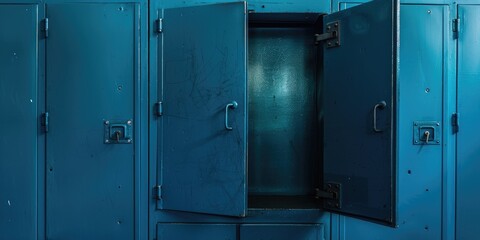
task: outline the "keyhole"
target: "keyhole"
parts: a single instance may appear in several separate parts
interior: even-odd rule
[[[115,134],[116,141],[119,142],[120,140],[121,132],[119,131],[117,131],[113,134]]]
[[[426,141],[427,145],[429,141],[430,132],[429,131],[425,131],[424,133]]]

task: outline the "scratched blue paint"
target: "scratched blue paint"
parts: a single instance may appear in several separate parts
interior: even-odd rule
[[[161,181],[162,203],[164,209],[236,216],[246,216],[246,141],[247,137],[246,64],[246,11],[244,2],[167,9],[164,12],[164,21],[161,40],[164,47],[162,51],[161,100],[164,106],[159,128],[161,137],[159,157],[161,161]],[[226,105],[234,101],[238,103],[237,109],[226,109]],[[225,119],[228,111],[228,123],[233,130],[226,129]],[[213,13],[217,13],[222,21],[209,17]]]
[[[323,148],[324,160],[324,185],[332,182],[341,184],[342,208],[332,208],[337,211],[371,218],[391,224],[396,222],[396,198],[395,187],[396,155],[397,107],[395,90],[397,86],[397,50],[398,12],[397,1],[375,1],[329,15],[324,18],[325,24],[336,22],[340,25],[340,47],[324,48],[324,144]],[[386,107],[375,109],[380,100],[386,102]],[[351,116],[356,116],[357,120],[353,121]],[[348,71],[343,70],[348,65]],[[368,57],[372,60],[365,61]]]

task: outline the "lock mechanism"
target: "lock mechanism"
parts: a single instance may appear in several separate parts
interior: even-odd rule
[[[133,122],[132,120],[122,121],[115,121],[105,120],[104,123],[104,143],[107,144],[131,144],[133,140],[132,137],[132,128]]]
[[[436,121],[416,121],[414,122],[413,131],[413,137],[414,135],[413,144],[416,145],[436,145],[440,144],[440,123]]]

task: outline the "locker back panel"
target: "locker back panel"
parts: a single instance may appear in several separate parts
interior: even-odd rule
[[[315,189],[319,183],[319,166],[322,158],[318,156],[318,137],[317,110],[316,97],[318,97],[316,72],[317,60],[317,52],[311,37],[316,33],[314,27],[279,27],[250,27],[249,33],[248,90],[249,113],[248,117],[249,141],[248,155],[249,165],[249,195],[282,195],[286,196],[305,195],[313,195]]]
[[[37,93],[37,54],[38,50],[37,45],[38,7],[34,5],[12,5],[0,4],[0,107],[1,111],[0,118],[0,163],[0,239],[32,239],[36,238],[37,184],[37,124],[38,117],[37,106],[38,102]]]

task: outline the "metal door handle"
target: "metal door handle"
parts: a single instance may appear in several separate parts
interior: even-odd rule
[[[386,102],[384,101],[380,101],[379,103],[374,106],[373,117],[373,128],[374,132],[382,132],[383,130],[377,128],[377,110],[378,108],[383,109],[386,107]]]
[[[230,126],[229,126],[228,122],[229,116],[228,118],[229,114],[228,116],[229,109],[236,109],[238,107],[238,103],[236,101],[232,101],[232,102],[226,105],[225,110],[225,126],[226,130],[230,130],[234,129]]]

